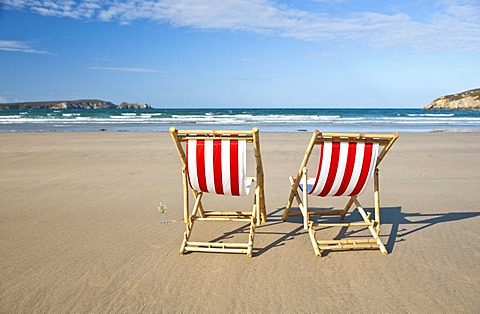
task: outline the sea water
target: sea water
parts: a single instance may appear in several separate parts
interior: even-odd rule
[[[0,132],[29,132],[104,131],[166,131],[173,126],[179,129],[249,129],[257,127],[266,132],[304,132],[318,129],[325,132],[423,132],[446,131],[480,131],[480,111],[403,109],[389,109],[291,108],[229,109],[155,109],[123,110],[119,109],[99,110],[6,110],[0,111]]]

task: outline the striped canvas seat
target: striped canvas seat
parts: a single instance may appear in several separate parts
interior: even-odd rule
[[[321,250],[330,250],[378,248],[383,254],[387,254],[387,250],[379,238],[380,226],[380,212],[378,166],[398,137],[398,134],[367,134],[337,133],[320,133],[317,129],[313,134],[298,172],[296,176],[291,176],[290,181],[292,188],[282,219],[284,220],[290,215],[297,215],[297,213],[291,213],[290,209],[295,198],[297,202],[303,219],[304,229],[308,231],[310,239],[316,255],[321,257]],[[317,240],[314,227],[367,227],[373,238],[336,239],[330,240]],[[344,209],[320,208],[313,209],[309,203],[309,196],[332,197],[348,196],[348,201]],[[338,222],[322,221],[314,223],[309,217],[314,216],[338,216],[342,221],[354,204],[364,221],[360,222]],[[357,197],[370,186],[373,177],[374,215],[372,220],[372,212],[367,212],[360,204]],[[313,176],[309,176],[308,162],[313,150],[316,145],[319,149],[318,167]]]
[[[194,139],[187,141],[186,147],[187,165],[189,183],[192,189],[203,192],[235,196],[248,195],[253,179],[246,177],[246,140],[198,140]]]
[[[182,254],[193,251],[208,252],[241,253],[251,258],[253,252],[253,248],[255,227],[267,219],[265,204],[263,168],[260,151],[259,132],[258,128],[246,131],[210,130],[178,130],[172,127],[170,133],[175,145],[182,164],[184,215],[186,229],[180,251]],[[190,239],[194,225],[198,221],[205,223],[213,221],[241,222],[248,223],[248,239],[244,242],[230,242],[231,235],[236,232],[244,234],[243,229],[238,229],[227,236],[222,235],[209,241],[191,241]],[[226,211],[223,207],[217,210],[208,210],[204,195],[210,194],[208,198],[218,195],[224,197],[231,196],[235,197],[248,195],[251,189],[253,193],[253,206],[245,210]],[[255,167],[247,168],[247,159],[255,161]],[[190,201],[189,190],[193,193],[194,200],[193,205]],[[247,176],[248,171],[252,171],[252,176]],[[248,151],[254,153],[248,158]],[[250,145],[253,149],[247,151]],[[230,202],[224,202],[226,206]],[[255,188],[252,187],[255,182]]]
[[[308,193],[322,197],[331,196],[356,196],[362,193],[365,188],[372,177],[378,153],[379,143],[349,142],[322,142],[320,145],[320,154],[317,174],[315,178],[309,178],[307,182],[308,188]],[[303,190],[303,184],[299,183],[302,190]]]

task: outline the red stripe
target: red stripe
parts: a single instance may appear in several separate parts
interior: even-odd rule
[[[205,154],[204,156],[205,145],[204,140],[197,140],[196,155],[197,176],[200,190],[204,192],[208,192],[208,189],[206,181],[205,168]]]
[[[326,196],[330,191],[333,185],[337,173],[338,165],[340,154],[340,143],[338,142],[333,142],[332,145],[332,153],[331,158],[330,167],[326,182],[324,187],[319,196]]]
[[[213,143],[213,166],[214,178],[215,190],[217,194],[224,194],[223,188],[222,171],[221,152],[222,154],[222,141],[220,140],[214,140]]]
[[[308,191],[308,185],[306,188],[308,193],[309,192],[314,191],[317,185],[319,178],[322,165],[323,155],[324,142],[321,142],[320,145],[320,152],[319,163],[316,176],[316,180],[311,190],[312,191]]]
[[[236,140],[230,140],[230,177],[231,191],[232,195],[240,195],[239,188],[239,176],[238,171],[239,173],[238,158],[238,141]]]
[[[356,151],[357,143],[353,142],[350,142],[348,146],[348,152],[344,175],[342,181],[338,190],[335,196],[339,196],[343,195],[343,194],[347,188],[350,182],[355,162]]]
[[[350,195],[350,196],[354,196],[361,192],[366,183],[366,181],[368,177],[368,172],[369,172],[372,155],[372,151],[373,145],[372,143],[365,143],[365,149],[361,172],[359,178],[358,182],[356,186]]]

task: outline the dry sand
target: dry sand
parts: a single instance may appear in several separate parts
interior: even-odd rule
[[[178,255],[184,228],[182,208],[182,187],[179,161],[168,133],[1,133],[0,138],[0,313],[131,313],[135,312],[210,313],[305,313],[326,312],[385,313],[480,312],[480,133],[441,133],[403,134],[382,163],[380,176],[383,226],[381,236],[390,253],[387,257],[375,250],[331,252],[317,259],[298,218],[282,223],[280,219],[289,191],[288,176],[296,171],[311,134],[261,134],[262,154],[265,167],[266,198],[269,221],[256,230],[254,258],[249,259],[241,255],[202,253]],[[203,229],[199,227],[197,235],[207,240],[237,227],[226,223]],[[168,205],[167,213],[162,217],[156,209],[160,200]],[[362,195],[361,200],[367,208],[373,205],[370,195]],[[339,229],[319,231],[326,236],[335,236]],[[234,205],[230,199],[222,199],[211,204]],[[332,199],[323,206],[344,204]]]

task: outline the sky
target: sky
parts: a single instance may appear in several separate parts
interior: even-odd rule
[[[84,1],[0,0],[0,102],[88,99],[95,98],[115,103],[128,102],[147,103],[156,108],[229,108],[233,107],[252,108],[421,108],[438,97],[480,87],[480,0],[401,0],[312,0],[308,1],[240,0],[90,0]]]

